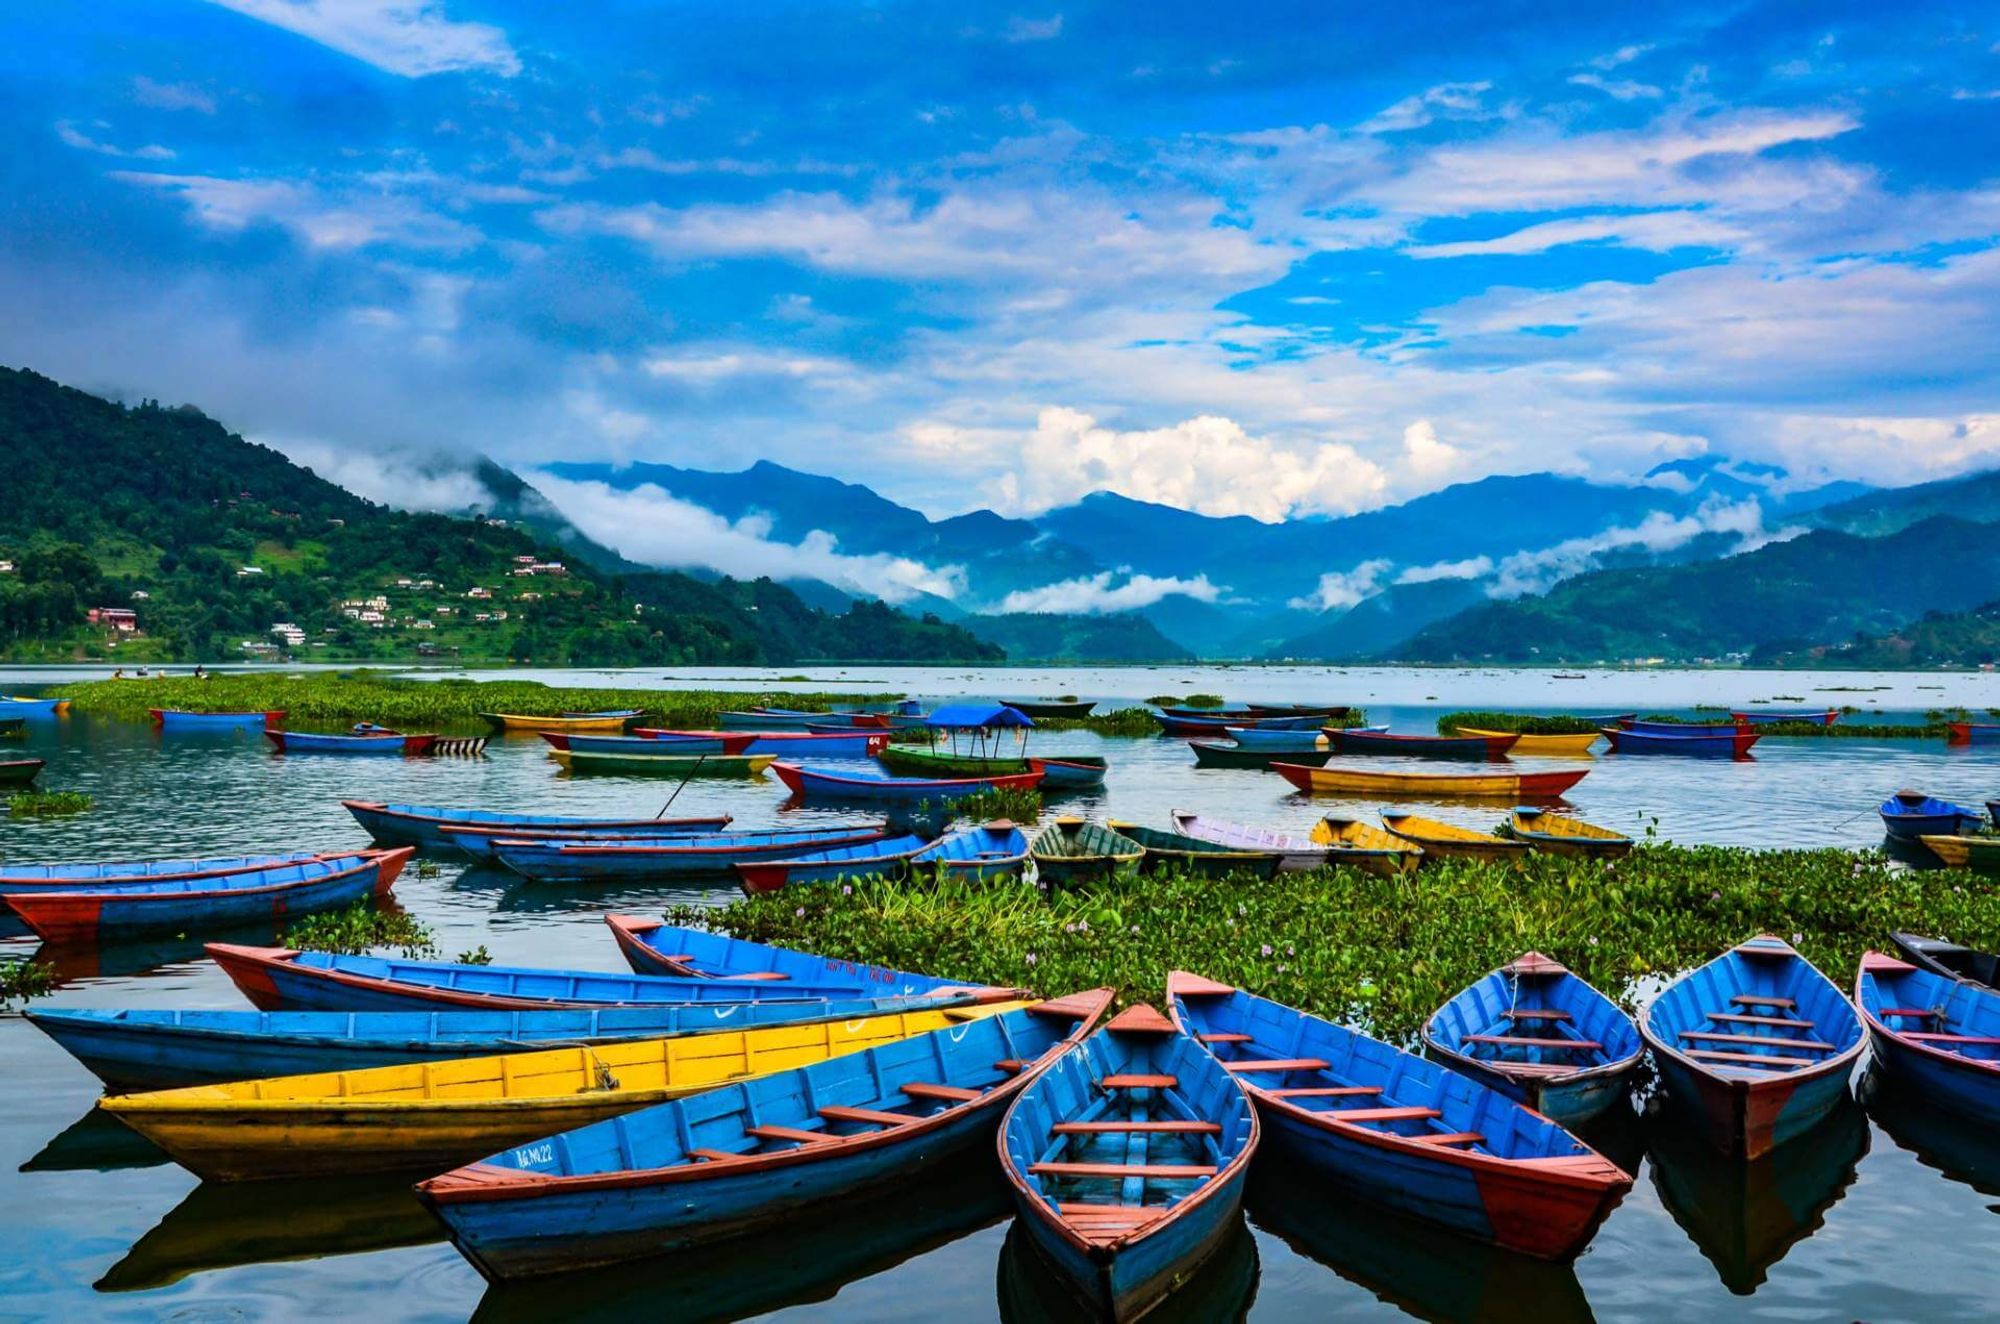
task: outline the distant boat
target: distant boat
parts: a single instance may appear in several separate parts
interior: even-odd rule
[[[658,754],[648,751],[599,752],[555,749],[549,755],[572,775],[606,774],[655,776],[673,778],[758,778],[774,762],[775,756]]]
[[[262,870],[302,862],[335,857],[314,852],[294,852],[229,856],[54,864],[0,863],[0,892],[99,890],[111,886],[209,878]],[[340,857],[358,858],[361,852],[339,852]]]
[[[358,755],[421,755],[431,752],[439,737],[435,734],[407,734],[362,723],[348,734],[327,734],[265,729],[265,735],[279,753],[316,753]]]
[[[1206,740],[1192,740],[1188,742],[1197,767],[1248,770],[1268,770],[1272,763],[1281,761],[1306,766],[1323,766],[1332,756],[1331,751],[1290,751],[1251,747]]]
[[[833,733],[788,730],[772,731],[710,731],[651,728],[634,728],[633,735],[676,745],[684,753],[700,752],[714,745],[712,752],[755,755],[767,754],[787,758],[812,757],[835,759],[858,759],[874,757],[889,745],[890,736],[884,731],[845,730]]]
[[[1118,835],[1138,843],[1145,850],[1139,866],[1142,875],[1170,872],[1220,878],[1242,873],[1261,878],[1274,877],[1284,856],[1274,851],[1256,851],[1225,845],[1173,831],[1152,828],[1129,822],[1111,819],[1106,826]]]
[[[1421,846],[1426,860],[1456,857],[1491,863],[1516,861],[1527,852],[1527,843],[1413,814],[1384,811],[1381,818],[1390,833]]]
[[[45,766],[45,761],[38,758],[0,761],[0,786],[22,787],[32,784]]]
[[[831,979],[852,982],[854,997],[928,995],[944,990],[963,991],[972,986],[962,981],[825,957],[707,931],[670,925],[661,920],[612,913],[604,918],[632,970],[637,974],[705,978],[722,981],[823,983]]]
[[[1839,719],[1840,711],[1834,708],[1798,710],[1776,710],[1768,709],[1735,711],[1730,714],[1736,722],[1760,725],[1784,723],[1806,723],[1832,727]]]
[[[1327,767],[1317,768],[1278,762],[1270,768],[1307,793],[1410,798],[1500,798],[1521,801],[1557,798],[1587,776],[1588,769],[1547,772],[1410,773]]]
[[[408,804],[348,800],[341,803],[378,844],[451,848],[454,844],[445,829],[475,826],[524,831],[542,828],[581,832],[670,834],[720,831],[732,821],[729,814],[667,818],[586,818]]]
[[[1592,747],[1601,737],[1601,731],[1593,730],[1588,732],[1557,734],[1519,734],[1515,742],[1507,752],[1511,756],[1536,757],[1588,757]],[[1491,738],[1505,735],[1509,733],[1474,728],[1458,727],[1456,731],[1462,736]]]
[[[1224,735],[1229,727],[1245,727],[1258,730],[1314,731],[1333,718],[1332,713],[1318,713],[1262,718],[1239,713],[1209,717],[1179,716],[1161,713],[1154,718],[1168,735]]]
[[[947,801],[988,789],[1034,789],[1044,779],[1041,772],[961,778],[900,777],[882,771],[863,768],[835,769],[780,761],[770,765],[773,772],[796,795],[803,797],[871,801]]]
[[[1881,1068],[1915,1090],[1928,1103],[1990,1126],[2000,1123],[2000,992],[1969,981],[1945,978],[1884,954],[1869,952],[1861,957],[1854,999],[1869,1029],[1874,1057]]]
[[[1137,842],[1102,825],[1070,817],[1052,819],[1031,841],[1031,851],[1041,883],[1051,890],[1079,882],[1094,882],[1136,876],[1146,849]]]
[[[1848,1078],[1866,1043],[1860,1021],[1847,997],[1783,940],[1760,935],[1670,984],[1642,1014],[1639,1024],[1659,1070],[1667,1098],[1693,1122],[1715,1149],[1738,1158],[1757,1159],[1819,1123],[1848,1095]]]
[[[477,715],[497,731],[598,731],[613,732],[622,730],[632,721],[643,715],[643,709],[622,709],[591,712],[575,712],[549,716],[537,716],[483,711]]]
[[[1576,1127],[1624,1100],[1644,1053],[1644,1043],[1632,1022],[1617,1005],[1555,960],[1530,951],[1480,979],[1444,1004],[1426,1023],[1422,1034],[1428,1053],[1451,1068],[1495,1088],[1565,1127]]]
[[[555,883],[623,882],[708,875],[728,876],[737,862],[784,859],[838,847],[871,845],[890,834],[879,826],[855,825],[813,829],[640,838],[494,837],[489,846],[496,861],[534,882]]]
[[[1287,729],[1267,729],[1245,726],[1226,726],[1222,734],[1242,748],[1268,751],[1278,753],[1324,752],[1330,749],[1330,744],[1323,730],[1317,727],[1303,730]]]
[[[1005,706],[1011,707],[1034,719],[1080,720],[1089,717],[1096,706],[1096,701],[1050,700],[1002,700]]]
[[[1610,744],[1610,753],[1614,755],[1677,755],[1745,759],[1760,738],[1760,733],[1747,729],[1730,728],[1712,733],[1683,733],[1633,727],[1605,727],[1602,732]]]
[[[1966,722],[1947,722],[1947,744],[1957,746],[2000,742],[2000,723],[1978,723]]]
[[[1983,818],[1976,810],[1914,790],[1900,790],[1883,802],[1877,811],[1889,836],[1913,840],[1926,835],[1950,836],[1977,830]]]
[[[1674,722],[1654,721],[1626,717],[1602,724],[1633,732],[1671,736],[1730,736],[1741,734],[1748,724],[1732,720],[1728,723]]]
[[[67,715],[70,705],[68,698],[0,695],[0,717],[46,718]]]
[[[1487,760],[1503,759],[1520,738],[1516,734],[1506,733],[1482,736],[1401,735],[1369,731],[1328,728],[1325,733],[1331,745],[1341,754],[1362,755],[1394,755],[1433,758]]]
[[[1412,872],[1421,865],[1426,853],[1421,844],[1359,819],[1329,815],[1316,824],[1311,834],[1312,841],[1330,848],[1326,864],[1351,866],[1381,877],[1396,877]]]
[[[1903,932],[1891,934],[1892,942],[1902,957],[1921,968],[1944,977],[1968,980],[2000,991],[2000,956],[1946,941]]]
[[[827,881],[884,878],[899,879],[906,875],[912,857],[931,844],[924,836],[904,835],[885,837],[872,842],[823,849],[779,859],[737,861],[732,865],[743,893],[753,896],[778,891],[787,887]]]
[[[1514,837],[1526,843],[1533,849],[1556,855],[1602,858],[1618,858],[1630,853],[1635,844],[1632,838],[1589,823],[1565,813],[1556,813],[1540,807],[1522,806],[1514,809],[1508,828]]]
[[[153,724],[163,730],[271,729],[281,726],[286,716],[286,710],[227,712],[199,712],[154,708],[148,710]]]

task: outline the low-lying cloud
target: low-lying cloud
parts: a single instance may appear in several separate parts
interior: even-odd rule
[[[1769,532],[1764,529],[1760,504],[1754,500],[1731,502],[1719,499],[1710,501],[1691,514],[1679,517],[1655,511],[1635,526],[1613,527],[1594,535],[1569,539],[1544,549],[1516,553],[1501,560],[1486,591],[1491,598],[1510,598],[1543,593],[1560,581],[1595,568],[1607,553],[1637,549],[1657,556],[1677,549],[1698,537],[1710,534],[1734,534],[1740,539],[1732,555],[1792,536],[1796,531]]]
[[[1001,614],[1021,612],[1073,614],[1106,614],[1148,607],[1169,596],[1180,595],[1204,602],[1215,602],[1221,592],[1204,574],[1191,579],[1134,575],[1114,584],[1121,576],[1107,571],[1086,577],[1081,577],[1010,593],[983,614]]]

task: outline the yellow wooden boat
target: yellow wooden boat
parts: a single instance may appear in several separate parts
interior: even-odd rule
[[[1330,865],[1347,865],[1384,877],[1393,877],[1413,872],[1423,860],[1423,847],[1361,820],[1328,815],[1315,825],[1310,834],[1313,843],[1331,848],[1326,863]]]
[[[1506,798],[1516,803],[1557,798],[1587,775],[1588,768],[1525,772],[1505,768],[1473,773],[1424,773],[1365,770],[1335,766],[1320,767],[1286,764],[1278,754],[1269,767],[1304,792],[1320,794],[1334,794],[1368,798],[1479,799]]]
[[[643,716],[642,710],[621,710],[612,712],[550,716],[537,716],[502,713],[479,713],[479,717],[498,731],[622,732],[630,723]]]
[[[1635,846],[1632,838],[1564,814],[1532,807],[1518,807],[1513,812],[1507,827],[1513,836],[1535,850],[1571,857],[1618,858],[1628,854]]]
[[[1385,812],[1382,817],[1390,833],[1421,846],[1427,858],[1454,857],[1493,862],[1505,861],[1518,862],[1528,850],[1526,842],[1500,837],[1417,815]]]
[[[1591,756],[1591,748],[1601,737],[1601,732],[1592,731],[1581,733],[1559,734],[1521,734],[1508,751],[1509,756],[1580,758]],[[1455,733],[1461,736],[1487,738],[1501,737],[1512,733],[1474,728],[1454,727]]]
[[[1020,1001],[890,1013],[862,1018],[335,1072],[309,1074],[107,1097],[98,1104],[165,1150],[174,1160],[207,1180],[240,1180],[412,1169],[439,1171],[524,1142],[726,1084],[789,1070],[1029,1005]]]
[[[1921,835],[1918,840],[1948,867],[1964,868],[1969,864],[1974,843],[1982,839],[1956,835]]]

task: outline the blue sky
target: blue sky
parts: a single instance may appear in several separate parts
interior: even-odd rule
[[[983,505],[1029,514],[1100,487],[1214,513],[1266,517],[1361,510],[1484,473],[1557,469],[1613,479],[1703,452],[1774,462],[1802,474],[1912,482],[2000,460],[2000,6],[1828,4],[1107,5],[509,4],[488,0],[237,0],[57,5],[0,4],[0,360],[122,396],[187,400],[362,487],[415,500],[388,458],[409,450],[478,449],[525,468],[550,459],[642,459],[729,469],[761,457],[862,482],[937,514]]]

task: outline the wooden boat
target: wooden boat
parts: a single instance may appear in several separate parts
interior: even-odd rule
[[[1011,707],[1034,719],[1079,720],[1089,717],[1096,706],[1096,701],[1054,700],[1003,700],[1005,706]]]
[[[2000,873],[2000,836],[1922,834],[1917,840],[1946,867],[1965,868],[1987,874]]]
[[[0,739],[6,739],[18,737],[25,734],[27,721],[25,717],[14,716],[10,717],[0,717]]]
[[[1190,718],[1204,720],[1219,718],[1229,718],[1243,720],[1254,720],[1260,716],[1273,715],[1297,715],[1289,712],[1277,713],[1261,713],[1246,704],[1232,704],[1210,707],[1201,707],[1185,705],[1164,705],[1159,709],[1162,715],[1179,718]]]
[[[1541,772],[1496,771],[1473,773],[1427,773],[1381,772],[1342,767],[1315,767],[1279,762],[1270,767],[1304,792],[1385,798],[1452,799],[1456,798],[1511,799],[1518,802],[1557,798],[1587,776],[1588,769]]]
[[[667,1004],[589,1009],[353,1012],[335,1011],[209,1011],[46,1009],[29,1012],[31,1020],[113,1090],[147,1090],[472,1057],[871,1016],[887,1012],[971,1003],[972,996],[862,996],[739,1003]]]
[[[384,852],[366,852],[343,859],[312,860],[212,878],[124,884],[104,889],[0,894],[1,901],[46,941],[53,944],[116,940],[139,933],[195,932],[349,906],[372,896],[386,896],[414,850],[408,847]]]
[[[821,850],[870,845],[890,834],[878,825],[862,827],[648,838],[494,837],[490,842],[494,860],[532,881],[569,883],[614,882],[710,875],[729,875],[736,863],[791,858]]]
[[[1178,832],[1152,828],[1126,821],[1112,820],[1106,824],[1111,831],[1140,845],[1145,850],[1139,866],[1141,874],[1178,873],[1214,878],[1243,874],[1267,879],[1275,876],[1283,857],[1276,851],[1253,851],[1210,841]]]
[[[989,789],[1031,789],[1041,785],[1043,773],[1032,770],[1028,773],[959,778],[901,777],[867,768],[835,769],[779,761],[771,766],[774,773],[796,795],[801,797],[872,801],[948,801]]]
[[[1743,733],[1747,724],[1733,721],[1725,723],[1677,722],[1656,721],[1627,717],[1603,725],[1646,734],[1693,736],[1729,736]]]
[[[638,974],[706,978],[722,981],[852,983],[855,997],[912,996],[966,988],[966,982],[824,957],[702,930],[668,925],[663,921],[612,913],[605,920],[633,971]]]
[[[895,1012],[845,1021],[821,1021],[674,1038],[633,1041],[190,1087],[105,1098],[99,1105],[161,1147],[179,1164],[207,1180],[247,1180],[448,1167],[503,1146],[519,1144],[734,1082],[753,1080],[962,1024],[1029,1004],[996,1003]]]
[[[1747,710],[1731,712],[1733,721],[1746,724],[1765,725],[1785,723],[1806,723],[1831,727],[1839,720],[1840,712],[1835,708],[1801,710]]]
[[[749,742],[748,733],[719,733],[712,737],[675,741],[665,740],[638,734],[610,734],[551,730],[535,732],[536,736],[556,751],[641,757],[676,757],[733,755],[747,752],[744,748]]]
[[[1021,775],[1033,770],[1027,757],[1012,757],[903,745],[889,745],[878,751],[874,758],[885,768],[899,775],[934,778],[952,778]]]
[[[1303,766],[1323,766],[1332,756],[1331,751],[1278,751],[1205,740],[1192,740],[1187,743],[1194,755],[1196,767],[1256,770],[1268,770],[1273,763],[1281,761]]]
[[[1444,1004],[1425,1024],[1423,1038],[1427,1053],[1453,1070],[1495,1088],[1563,1126],[1574,1128],[1624,1101],[1644,1053],[1644,1044],[1632,1022],[1616,1004],[1554,960],[1530,951],[1479,980]]]
[[[615,732],[624,730],[628,724],[643,715],[643,709],[622,709],[591,712],[576,712],[547,716],[484,712],[477,715],[496,730],[507,732],[569,731],[574,732]]]
[[[720,747],[714,752],[757,755],[768,754],[791,759],[810,757],[833,759],[860,759],[874,757],[889,745],[890,735],[882,731],[851,730],[833,733],[816,733],[808,731],[711,731],[635,728],[632,734],[680,746],[680,752],[691,752],[712,742]]]
[[[1640,1017],[1640,1030],[1653,1053],[1668,1099],[1691,1117],[1714,1148],[1737,1157],[1756,1159],[1813,1126],[1847,1095],[1848,1079],[1866,1041],[1853,1006],[1829,980],[1781,939],[1767,935],[1754,938],[1668,986]]]
[[[755,731],[786,730],[806,731],[810,723],[830,724],[844,728],[851,724],[844,722],[836,722],[832,714],[823,712],[813,713],[792,710],[760,709],[747,710],[726,710],[719,713],[716,720],[721,729]]]
[[[1311,841],[1329,849],[1324,863],[1352,867],[1383,877],[1395,877],[1413,872],[1422,862],[1426,851],[1421,845],[1358,819],[1328,815],[1312,828]]]
[[[1609,742],[1611,754],[1700,756],[1746,759],[1761,736],[1759,732],[1747,729],[1732,729],[1712,734],[1687,734],[1622,727],[1605,727],[1602,732]]]
[[[1518,734],[1515,742],[1508,752],[1511,756],[1580,758],[1589,756],[1593,746],[1601,737],[1601,732],[1593,730],[1588,732],[1555,734]],[[1461,736],[1490,738],[1510,734],[1477,728],[1455,727]]]
[[[0,762],[0,786],[26,786],[32,784],[45,765],[45,760],[37,759],[5,760]]]
[[[359,729],[349,734],[327,734],[265,729],[265,735],[279,753],[317,753],[359,755],[423,755],[431,752],[438,739],[436,734],[408,734],[380,728]]]
[[[338,858],[359,858],[360,852],[343,852],[332,855],[308,852],[177,859],[159,859],[97,863],[34,864],[10,863],[0,867],[0,892],[99,890],[129,883],[151,883],[215,878],[308,861]]]
[[[1314,731],[1333,718],[1330,713],[1264,718],[1246,718],[1240,714],[1209,717],[1173,716],[1162,713],[1155,717],[1165,734],[1181,736],[1198,735],[1225,735],[1232,726],[1263,730]]]
[[[2000,991],[2000,955],[1980,951],[1943,940],[1904,932],[1891,934],[1891,940],[1900,957],[1920,968],[1947,978],[1963,979]]]
[[[772,982],[471,965],[345,955],[212,943],[204,948],[253,1004],[263,1010],[387,1011],[477,1009],[526,1010],[705,1003],[798,1002],[825,999],[848,1000],[863,987],[854,978],[836,973],[822,979]],[[1006,996],[1001,990],[970,989],[976,1001]],[[922,996],[953,997],[956,991],[938,988]]]
[[[163,730],[205,730],[272,729],[279,727],[286,717],[286,710],[273,710],[258,712],[199,712],[154,708],[148,710],[153,725]]]
[[[1262,750],[1277,753],[1303,753],[1326,752],[1331,747],[1323,730],[1316,728],[1308,730],[1265,730],[1253,727],[1232,726],[1224,728],[1223,735],[1245,750]]]
[[[67,715],[70,702],[67,698],[8,695],[0,695],[0,717],[46,718]]]
[[[1948,836],[1977,830],[1983,817],[1973,809],[1914,790],[1902,790],[1895,793],[1877,808],[1888,836],[1913,840],[1929,835]]]
[[[983,882],[1020,878],[1029,857],[1030,844],[1027,834],[1009,820],[996,820],[988,824],[970,827],[948,835],[911,857],[911,874],[917,878],[970,882]]]
[[[1279,872],[1306,871],[1333,863],[1340,849],[1306,836],[1207,818],[1188,811],[1173,810],[1169,818],[1177,831],[1185,835],[1243,850],[1276,852],[1280,857]]]
[[[1517,862],[1527,853],[1527,842],[1501,837],[1418,815],[1385,811],[1381,816],[1389,833],[1423,847],[1426,861],[1444,858],[1462,858],[1485,862]]]
[[[550,756],[572,774],[646,775],[683,779],[691,777],[758,778],[775,761],[772,755],[742,756],[721,755],[663,756],[647,753],[611,753],[553,750]]]
[[[907,875],[912,857],[933,843],[924,837],[913,835],[888,836],[870,843],[822,849],[781,859],[737,862],[733,866],[743,893],[754,896],[778,891],[792,885],[872,878],[901,879]]]
[[[1534,850],[1564,856],[1606,859],[1619,858],[1629,854],[1636,844],[1632,838],[1564,814],[1533,806],[1521,806],[1514,810],[1507,826],[1511,834]]]
[[[1145,852],[1139,843],[1099,824],[1072,817],[1055,818],[1034,837],[1030,847],[1041,883],[1051,889],[1072,884],[1136,877]]]
[[[1041,789],[1045,792],[1099,788],[1103,785],[1108,771],[1107,761],[1101,756],[1074,755],[1055,758],[1035,756],[1028,760],[1031,769],[1042,774]]]
[[[1351,755],[1394,755],[1431,758],[1489,760],[1503,759],[1520,738],[1512,733],[1484,736],[1401,735],[1372,731],[1327,727],[1324,733],[1336,752]]]
[[[2000,742],[2000,723],[1949,722],[1947,726],[1947,744],[1956,746]]]
[[[449,848],[455,846],[446,829],[476,827],[525,831],[542,828],[579,832],[676,834],[719,831],[733,821],[728,813],[670,818],[586,818],[368,801],[346,800],[341,803],[378,844]]]
[[[1238,1224],[1249,1167],[1260,1137],[1256,1113],[1239,1082],[1205,1049],[1150,1006],[1136,1005],[1121,1012],[1090,1038],[1071,1046],[1012,1102],[1001,1124],[998,1149],[1027,1237],[1088,1308],[1093,1318],[1126,1321],[1145,1315],[1199,1269]]]
[[[1168,978],[1169,1009],[1175,1024],[1204,1043],[1247,1089],[1262,1119],[1266,1160],[1312,1169],[1342,1196],[1357,1196],[1467,1236],[1536,1258],[1565,1262],[1580,1252],[1632,1185],[1631,1177],[1556,1124],[1473,1079],[1357,1032],[1214,981],[1176,970]]]
[[[814,842],[814,848],[832,844],[841,836],[854,837],[881,830],[878,824],[864,824],[835,828],[728,831],[686,830],[673,826],[673,820],[661,820],[669,825],[664,829],[551,828],[547,827],[515,828],[504,825],[452,824],[441,825],[439,831],[449,846],[478,861],[500,865],[497,847],[500,842],[589,845],[689,845],[703,838],[725,836],[736,838],[775,839],[778,845],[789,841],[799,832],[828,832],[832,837]],[[727,859],[719,864],[698,868],[695,872],[729,872]]]
[[[939,1164],[991,1140],[1006,1106],[1069,1046],[1090,1033],[1111,1002],[1112,990],[1101,989],[976,1019],[942,1032],[883,1045],[762,1080],[728,1084],[694,1099],[668,1103],[505,1151],[422,1183],[418,1193],[448,1227],[455,1245],[487,1278],[497,1281],[617,1262],[755,1232],[782,1236],[784,1220],[819,1202],[888,1184],[921,1182]]]
[[[2000,1122],[2000,992],[1969,981],[1940,976],[1888,955],[1868,951],[1861,959],[1854,998],[1869,1032],[1875,1063],[1934,1105],[1988,1126]]]

